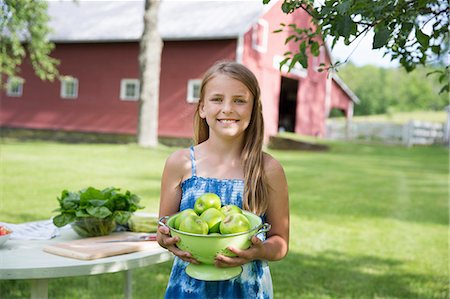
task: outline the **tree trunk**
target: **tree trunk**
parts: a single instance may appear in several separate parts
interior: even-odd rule
[[[140,87],[139,110],[137,139],[140,146],[147,147],[156,147],[158,143],[158,120],[160,69],[161,53],[163,45],[157,28],[158,16],[159,0],[145,0],[144,27],[143,34],[140,43],[139,63],[140,65]]]

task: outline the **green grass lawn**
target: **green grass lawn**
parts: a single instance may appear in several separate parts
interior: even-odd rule
[[[440,147],[422,147],[410,148],[338,143],[331,143],[331,150],[327,152],[270,151],[285,167],[290,190],[291,230],[290,253],[282,261],[270,263],[276,298],[449,298],[448,226],[449,222],[448,187],[448,150]],[[114,186],[129,190],[140,195],[146,211],[158,212],[160,178],[165,158],[175,149],[163,147],[153,150],[139,148],[135,145],[74,145],[38,142],[3,141],[0,145],[1,186],[0,221],[16,223],[50,218],[57,205],[56,199],[62,189],[77,190],[90,185],[100,188]],[[83,277],[52,279],[49,286],[49,298],[123,298],[122,273]],[[134,298],[162,298],[172,262],[157,265],[135,270],[133,286]],[[30,296],[28,283],[21,281],[0,281],[0,298],[26,298]]]

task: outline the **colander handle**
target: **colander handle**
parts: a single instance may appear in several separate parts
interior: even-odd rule
[[[263,223],[255,234],[256,235],[260,234],[261,233],[266,233],[271,230],[271,225],[268,223],[264,223],[264,225]]]
[[[162,217],[159,219],[158,224],[161,226],[167,227],[166,223],[168,218],[171,216],[165,216],[163,217]]]

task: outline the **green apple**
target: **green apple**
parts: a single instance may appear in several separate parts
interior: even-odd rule
[[[194,209],[197,214],[200,215],[206,210],[210,208],[213,208],[220,209],[221,206],[221,202],[220,198],[217,194],[211,193],[205,193],[199,197],[196,201],[194,205]]]
[[[201,219],[205,221],[208,225],[209,229],[209,233],[215,233],[219,232],[219,227],[220,223],[225,217],[225,215],[219,210],[215,208],[210,208],[206,210],[200,215]]]
[[[232,234],[236,233],[249,231],[251,227],[250,222],[247,217],[243,214],[237,213],[231,213],[224,218],[220,224],[220,225],[219,229],[221,234],[225,235],[226,234]]]
[[[179,228],[180,231],[190,233],[206,235],[207,234],[209,229],[208,224],[204,221],[198,216],[188,215],[181,222]]]
[[[232,213],[238,213],[242,214],[242,211],[238,206],[234,205],[223,205],[220,210],[224,215],[228,215]]]
[[[186,209],[182,211],[176,216],[176,217],[174,221],[174,227],[175,229],[179,229],[179,228],[181,221],[189,215],[196,216],[198,216],[194,210],[192,209]]]

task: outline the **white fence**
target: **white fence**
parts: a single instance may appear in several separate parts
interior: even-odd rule
[[[448,133],[444,124],[439,123],[416,121],[411,121],[406,124],[382,123],[360,122],[353,122],[347,123],[340,121],[327,120],[327,131],[326,138],[333,140],[359,140],[379,142],[394,144],[403,144],[406,146],[420,145],[443,144],[448,142]]]

